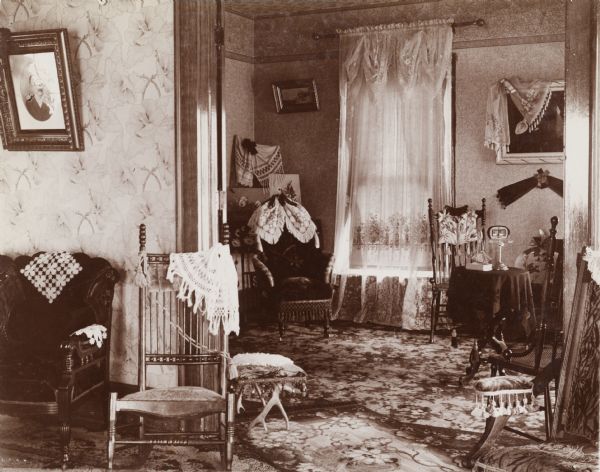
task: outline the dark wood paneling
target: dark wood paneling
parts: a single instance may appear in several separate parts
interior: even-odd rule
[[[181,252],[198,251],[198,178],[197,155],[197,93],[199,45],[197,38],[200,27],[200,19],[199,2],[187,0],[175,1],[175,68],[176,100],[175,107],[177,195],[177,250]]]
[[[592,61],[592,20],[594,16],[593,0],[566,1],[565,76],[566,81],[565,100],[565,187],[564,191],[565,205],[565,242],[564,287],[565,327],[568,322],[573,296],[576,277],[576,256],[583,246],[589,243],[589,222],[590,194],[589,190],[590,168],[591,81]]]

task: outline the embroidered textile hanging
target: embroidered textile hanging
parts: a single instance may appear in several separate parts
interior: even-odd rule
[[[257,144],[249,139],[245,139],[240,142],[238,136],[234,136],[234,143],[233,148],[234,152],[237,184],[246,187],[252,187],[254,176],[259,181],[262,187],[268,187],[269,183],[269,174],[284,173],[281,152],[279,146],[273,146]]]
[[[248,222],[248,226],[256,233],[258,250],[262,251],[261,238],[270,244],[276,244],[279,240],[285,227],[292,235],[302,243],[306,243],[314,238],[316,247],[320,246],[318,235],[316,231],[316,226],[312,220],[310,215],[306,209],[298,203],[291,200],[281,193],[273,196],[256,209]]]
[[[218,243],[208,251],[189,253],[171,253],[166,278],[173,283],[176,275],[181,278],[177,297],[187,302],[188,306],[192,306],[195,314],[199,309],[204,313],[209,324],[209,331],[214,335],[218,334],[221,322],[226,335],[232,332],[239,334],[239,307],[237,281],[237,272],[229,250],[229,246]]]
[[[503,150],[507,151],[510,144],[510,132],[508,120],[507,96],[509,96],[523,118],[516,126],[514,133],[519,134],[535,131],[543,117],[551,97],[551,81],[538,80],[524,81],[516,77],[508,79],[502,79],[490,87],[487,104],[486,117],[486,124],[484,145],[500,155]]]

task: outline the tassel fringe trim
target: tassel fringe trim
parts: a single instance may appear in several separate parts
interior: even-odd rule
[[[509,390],[490,392],[477,392],[475,399],[475,407],[470,414],[476,417],[482,418],[517,415],[525,414],[538,411],[539,407],[533,394],[531,389],[524,389],[520,390]]]

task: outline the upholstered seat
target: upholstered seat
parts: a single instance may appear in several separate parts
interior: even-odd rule
[[[544,472],[562,472],[587,471],[591,472],[597,470],[598,462],[598,456],[593,445],[585,449],[580,446],[574,445],[573,446],[554,442],[519,446],[503,447],[490,449],[483,453],[475,464],[474,471],[492,471],[496,472],[511,471]]]
[[[333,290],[330,284],[323,281],[312,278],[302,277],[292,277],[283,279],[279,285],[279,290],[277,293],[277,297],[281,300],[295,301],[300,300],[314,300],[331,298]]]
[[[138,411],[135,407],[136,402],[143,407],[138,410],[144,413],[165,416],[179,416],[204,415],[208,413],[222,412],[226,405],[226,401],[224,397],[217,392],[203,387],[193,386],[178,386],[180,387],[160,388],[149,389],[129,394],[119,399],[119,407],[126,406],[127,411]]]

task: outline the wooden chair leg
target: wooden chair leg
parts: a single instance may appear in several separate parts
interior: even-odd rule
[[[328,312],[326,312],[324,316],[324,336],[325,338],[329,338],[330,336],[329,332],[330,322],[330,313]]]
[[[438,314],[439,313],[440,293],[436,291],[433,292],[431,307],[431,326],[430,339],[430,343],[434,343],[434,339],[437,322]]]
[[[282,341],[284,333],[285,328],[284,323],[284,321],[281,314],[279,314],[278,317],[278,322],[279,336],[279,340]]]
[[[116,411],[117,393],[113,391],[110,395],[109,405],[108,412],[109,410],[108,421],[108,431],[107,454],[107,466],[108,470],[112,470],[113,464],[113,460],[115,447],[116,435]]]
[[[232,471],[233,455],[233,448],[235,429],[234,430],[235,420],[235,394],[232,392],[228,392],[227,397],[226,426],[225,460],[225,467],[226,471]]]
[[[550,391],[549,384],[546,384],[544,391],[544,404],[545,426],[545,430],[546,440],[550,440],[553,423],[552,403]]]
[[[69,448],[71,432],[70,420],[71,414],[71,399],[74,387],[70,386],[59,388],[57,393],[58,413],[60,433],[60,442],[62,457],[62,468],[65,469],[70,460],[70,448]]]
[[[479,440],[467,455],[462,460],[462,466],[466,468],[472,468],[475,462],[483,453],[491,448],[504,428],[510,416],[504,416],[492,417],[487,417],[485,429]]]

